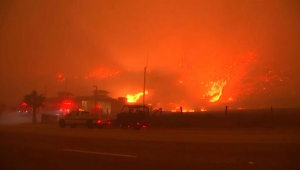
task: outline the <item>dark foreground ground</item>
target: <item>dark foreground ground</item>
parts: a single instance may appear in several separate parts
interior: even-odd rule
[[[157,170],[161,169],[165,170],[186,169],[204,170],[217,169],[224,170],[228,169],[232,170],[265,169],[300,170],[300,129],[276,129],[272,128],[248,129],[148,129],[137,131],[131,130],[109,129],[92,129],[80,128],[72,129],[68,128],[64,129],[60,129],[55,125],[16,125],[14,126],[0,126],[0,170],[20,169],[33,170],[58,170],[62,169],[69,170],[93,170],[97,169],[106,170],[146,170],[150,169]]]

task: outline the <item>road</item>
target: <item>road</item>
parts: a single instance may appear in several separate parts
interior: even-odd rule
[[[0,170],[20,169],[37,170],[58,170],[62,169],[69,170],[90,170],[102,169],[109,170],[150,170],[169,169],[175,170],[184,169],[197,170],[201,169],[210,170],[225,169],[236,170],[270,169],[275,170],[279,169],[300,170],[300,129],[150,129],[152,128],[138,131],[132,130],[110,129],[91,129],[81,128],[71,129],[69,128],[61,129],[54,125],[16,125],[12,126],[0,126]]]

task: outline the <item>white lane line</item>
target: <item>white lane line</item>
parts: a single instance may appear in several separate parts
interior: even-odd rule
[[[110,153],[95,152],[89,151],[76,150],[68,149],[63,149],[63,151],[76,152],[81,153],[94,154],[103,155],[114,156],[125,157],[129,157],[134,158],[138,156],[133,155],[116,154]]]

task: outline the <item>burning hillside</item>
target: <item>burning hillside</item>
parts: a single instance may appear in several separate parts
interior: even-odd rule
[[[152,68],[147,70],[146,83],[147,93],[146,102],[153,104],[153,107],[162,107],[173,112],[182,106],[186,112],[197,111],[206,111],[206,108],[213,108],[218,106],[223,107],[226,103],[236,107],[263,107],[265,104],[257,105],[252,100],[258,100],[259,95],[261,100],[277,95],[281,92],[275,89],[283,89],[289,79],[283,70],[278,70],[281,68],[272,67],[259,60],[258,56],[252,53],[249,53],[230,65],[215,69],[207,80],[203,79],[210,70],[198,73],[199,64],[189,62],[187,57],[181,58],[178,66],[178,70],[174,72]],[[83,75],[77,83],[86,84],[93,82],[101,86],[101,88],[109,90],[114,97],[123,96],[128,98],[128,102],[142,102],[143,95],[142,91],[143,87],[143,70],[124,69],[109,71],[106,69],[95,69],[87,76]],[[66,78],[59,74],[59,82],[63,82]],[[72,81],[76,81],[79,76],[73,76]],[[270,102],[265,102],[266,108]]]

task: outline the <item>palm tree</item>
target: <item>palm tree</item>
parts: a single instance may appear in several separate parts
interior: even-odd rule
[[[23,101],[30,107],[32,107],[32,122],[33,124],[37,123],[36,113],[36,109],[42,106],[43,106],[45,98],[43,94],[38,95],[37,91],[33,90],[31,94],[25,95]]]

